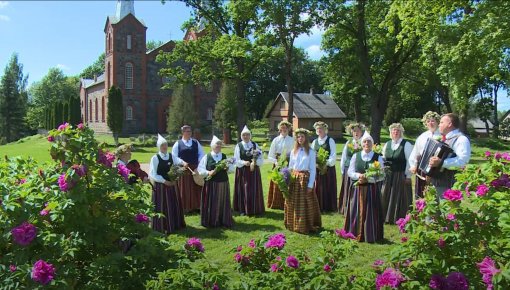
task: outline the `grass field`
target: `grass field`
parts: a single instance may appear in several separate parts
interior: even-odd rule
[[[187,228],[169,236],[169,239],[179,242],[183,242],[188,238],[193,236],[201,238],[206,249],[206,254],[210,261],[220,264],[223,268],[233,272],[235,267],[231,250],[241,244],[245,245],[251,239],[264,234],[272,234],[276,232],[283,232],[287,237],[289,249],[303,250],[312,253],[317,247],[319,234],[303,235],[287,231],[283,224],[283,210],[266,210],[265,214],[259,217],[234,216],[235,224],[232,229],[207,229],[201,226],[199,214],[186,215]],[[397,226],[392,225],[385,225],[385,242],[381,244],[374,244],[360,243],[359,255],[352,257],[349,263],[355,268],[369,268],[373,261],[377,259],[385,259],[400,240]],[[29,156],[41,162],[50,161],[49,150],[50,145],[44,136],[36,135],[0,147],[0,156]],[[485,139],[472,140],[473,146],[472,163],[483,162],[482,155],[485,150],[497,151],[509,150],[509,143]],[[337,213],[322,214],[322,222],[324,230],[330,231],[342,227],[344,220],[343,216]],[[156,147],[138,147],[132,157],[142,163],[147,163],[156,151]],[[268,173],[271,165],[265,164],[262,168],[262,177],[264,189],[264,193],[267,193],[268,185]],[[110,149],[114,149],[113,140],[110,136],[98,135],[97,139],[108,144]],[[233,145],[224,147],[223,152],[230,156],[233,154]],[[344,144],[337,144],[337,152],[340,154]],[[129,139],[120,138],[120,143],[130,143]],[[147,185],[147,197],[150,198],[150,189]],[[209,151],[209,146],[205,143],[204,151]],[[230,179],[232,188],[234,178],[232,173]],[[337,165],[337,175],[340,181],[340,173]],[[383,136],[383,140],[388,140],[388,136]]]

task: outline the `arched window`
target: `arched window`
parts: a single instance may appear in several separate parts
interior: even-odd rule
[[[93,120],[92,115],[93,117],[92,112],[92,100],[89,100],[89,105],[88,109],[89,115],[89,122],[92,122],[92,118]]]
[[[133,65],[130,63],[126,63],[125,70],[125,88],[128,89],[133,89]]]
[[[104,124],[105,120],[105,98],[103,95],[101,105],[101,113],[102,121]]]
[[[98,122],[99,118],[98,117],[98,110],[99,112],[98,107],[98,101],[96,97],[95,102],[95,122]]]
[[[126,120],[133,120],[133,108],[131,106],[127,106],[126,109]]]

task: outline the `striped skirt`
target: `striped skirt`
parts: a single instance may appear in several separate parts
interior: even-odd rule
[[[340,213],[344,215],[345,215],[349,197],[350,197],[350,193],[352,190],[352,185],[351,187],[352,182],[350,177],[347,175],[348,167],[344,167],[344,173],[342,176],[342,182],[339,195],[338,204],[338,208]]]
[[[298,172],[294,171],[292,174],[294,178],[292,180],[289,187],[289,198],[285,200],[284,221],[285,226],[288,230],[305,234],[314,231],[318,231],[322,226],[318,200],[316,195],[313,191],[309,194],[307,193],[309,177],[309,172]]]
[[[222,182],[206,181],[201,194],[201,206],[200,210],[201,214],[201,225],[205,227],[217,227],[221,226],[228,227],[232,227],[233,222],[230,198],[230,186],[228,181]]]
[[[399,219],[405,217],[413,201],[411,184],[405,184],[406,177],[404,172],[391,172],[386,175],[382,190],[383,213],[385,218],[386,223],[394,224]]]
[[[265,211],[263,196],[263,192],[261,180],[260,168],[256,166],[254,171],[250,171],[250,166],[244,166],[244,167],[236,169],[234,192],[234,210],[243,215],[259,215],[264,213]]]
[[[175,185],[167,186],[161,183],[155,183],[153,190],[152,201],[155,206],[155,212],[163,214],[165,217],[154,217],[152,223],[152,228],[157,231],[164,233],[171,233],[179,229],[186,227],[180,196],[177,188]]]
[[[356,186],[350,193],[345,215],[346,215],[344,229],[356,236],[358,241],[372,243],[384,240],[384,219],[382,211],[381,196],[380,198],[381,182],[373,184],[363,185]]]
[[[193,180],[193,176],[189,170],[186,170],[183,176],[180,177],[177,183],[179,190],[181,198],[184,211],[187,212],[200,209],[200,202],[202,187],[198,186]],[[190,167],[193,171],[197,166],[195,165],[190,165]]]
[[[327,174],[322,175],[317,171],[315,183],[315,192],[317,196],[319,204],[320,210],[327,212],[337,211],[337,198],[336,191],[337,193],[336,166],[328,167],[326,173]]]
[[[284,209],[284,203],[285,201],[283,195],[279,189],[279,187],[271,180],[270,179],[269,188],[267,202],[267,207],[273,209]],[[273,165],[273,170],[275,167],[275,165]]]

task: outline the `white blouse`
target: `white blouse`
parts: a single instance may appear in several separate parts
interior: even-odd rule
[[[299,148],[297,154],[294,154],[294,149],[291,151],[289,164],[289,168],[293,170],[304,171],[309,171],[310,175],[308,184],[308,188],[313,188],[315,180],[316,172],[316,153],[311,147],[307,155],[303,148]]]
[[[327,161],[327,166],[331,167],[335,166],[336,158],[336,146],[335,142],[333,138],[330,138],[329,142],[330,150],[330,155]],[[322,139],[319,137],[312,142],[312,148],[317,148],[325,143],[328,137],[327,135]],[[318,145],[315,144],[319,143],[318,144]]]
[[[354,154],[351,159],[350,164],[348,169],[348,173],[349,177],[353,180],[358,180],[360,177],[361,173],[356,172],[355,170],[356,158],[358,154]],[[373,157],[374,153],[375,152],[371,151],[368,153],[361,151],[361,157],[363,161],[370,161]],[[383,156],[379,155],[378,161],[381,165],[381,167],[384,163]],[[384,180],[384,175],[380,180],[376,180],[369,178],[368,181],[370,183],[375,183],[376,181],[380,181]]]
[[[421,134],[420,135],[416,140],[414,147],[409,157],[408,162],[410,167],[414,167],[416,168],[418,166],[417,161],[418,156],[422,156],[426,142],[427,142],[428,138],[439,138],[442,136],[441,135],[437,129],[435,132],[427,131]]]
[[[206,167],[207,165],[207,154],[201,158],[201,159],[197,168],[199,174],[205,177],[206,176],[208,175],[210,171],[208,171]],[[222,158],[222,154],[221,152],[217,153],[211,152],[211,155],[213,159],[217,162],[219,162]],[[232,172],[234,169],[234,164],[230,164],[228,170],[228,172]]]
[[[277,162],[276,154],[283,154],[285,151],[285,154],[290,154],[290,153],[293,148],[294,143],[294,139],[288,135],[284,137],[282,135],[278,135],[280,136],[275,137],[272,142],[269,151],[268,156],[268,160],[269,160],[273,163]]]
[[[165,180],[162,176],[157,174],[157,169],[159,164],[159,160],[157,156],[158,155],[160,156],[162,160],[169,160],[170,156],[172,157],[173,164],[176,165],[181,165],[183,164],[183,160],[173,154],[164,154],[160,152],[157,153],[157,154],[152,157],[150,162],[149,169],[149,177],[156,182],[163,183],[165,182]]]
[[[410,166],[409,164],[411,152],[413,151],[414,146],[408,141],[407,141],[404,147],[404,153],[407,163],[406,161],[406,165],[405,172],[406,178],[411,178],[412,174],[410,171]],[[397,150],[400,145],[401,141],[402,143],[403,138],[399,138],[395,143],[393,140],[390,140],[392,150]],[[387,148],[388,142],[383,146],[383,147],[382,151],[384,159],[387,156],[384,156],[385,153]]]
[[[234,157],[236,161],[235,163],[236,167],[241,168],[245,166],[244,162],[246,162],[240,158],[240,151],[239,146],[240,145],[236,144],[234,152]],[[241,143],[245,150],[251,150],[253,146],[251,139],[248,143],[241,141]],[[260,167],[263,165],[263,154],[260,154],[257,159],[256,161],[256,165]],[[260,150],[262,152],[259,147],[255,142],[256,149]]]
[[[344,172],[344,164],[347,158],[348,146],[348,144],[353,142],[355,139],[353,138],[352,140],[348,140],[345,144],[342,151],[342,154],[340,162],[340,167],[341,173],[343,176]],[[358,142],[360,145],[361,148],[361,141],[362,140],[358,139],[355,141]]]

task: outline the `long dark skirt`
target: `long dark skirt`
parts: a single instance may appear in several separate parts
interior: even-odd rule
[[[201,225],[205,227],[217,227],[221,226],[228,227],[232,227],[233,223],[230,198],[230,186],[228,181],[222,182],[206,181],[206,182],[202,190],[201,201]]]
[[[293,171],[293,178],[289,186],[289,198],[285,200],[284,223],[286,228],[291,231],[305,234],[311,232],[318,231],[322,226],[318,200],[313,190],[311,194],[307,193],[309,177],[309,172],[299,172]]]
[[[337,189],[336,170],[335,166],[327,168],[326,174],[322,175],[317,171],[315,183],[315,192],[317,196],[320,208],[320,210],[328,212],[333,211],[337,211],[337,194],[336,196]]]
[[[350,193],[352,190],[352,182],[350,177],[348,176],[347,171],[348,171],[348,167],[344,167],[344,173],[342,177],[342,182],[339,195],[338,204],[339,211],[340,213],[345,215],[349,197],[350,197]]]
[[[384,238],[384,218],[383,216],[380,192],[381,188],[381,183],[379,183],[364,185],[360,185],[355,187],[351,194],[346,210],[346,215],[344,229],[356,236],[358,241],[372,243],[382,241]]]
[[[274,181],[270,180],[268,192],[267,203],[267,207],[273,209],[284,209],[284,203],[285,201],[283,195],[279,189],[278,185],[273,182]],[[273,168],[274,170],[275,166],[273,163]]]
[[[407,213],[412,202],[412,191],[411,184],[405,184],[406,177],[404,172],[390,172],[386,176],[382,190],[383,211],[385,218],[385,222],[393,224],[400,218],[404,218]]]
[[[152,228],[157,231],[164,233],[171,233],[179,229],[186,227],[180,196],[177,188],[175,185],[167,186],[161,183],[156,183],[153,190],[152,201],[155,206],[155,212],[163,214],[165,217],[154,217],[152,223]]]
[[[180,177],[177,184],[179,189],[184,211],[187,212],[200,209],[200,203],[202,187],[198,186],[193,180],[193,176],[189,170],[185,171],[183,176]],[[190,167],[193,171],[197,166],[195,165],[190,165]]]
[[[261,179],[260,169],[257,165],[253,171],[250,171],[250,166],[244,166],[244,167],[236,169],[234,192],[234,210],[239,212],[240,214],[251,215],[258,215],[265,212]]]

